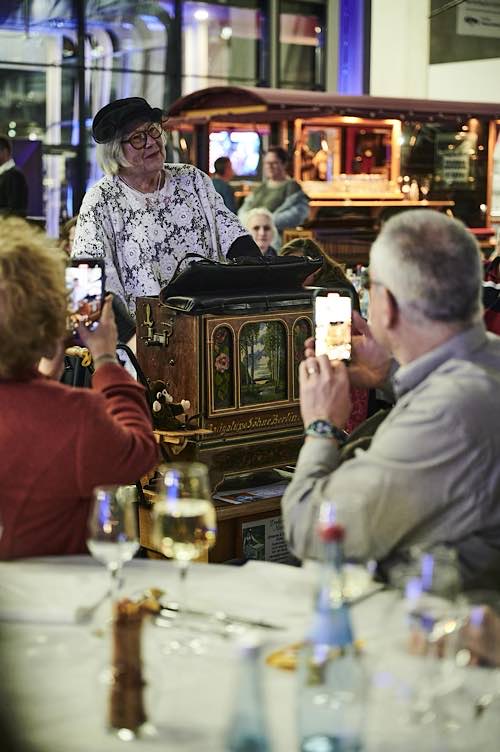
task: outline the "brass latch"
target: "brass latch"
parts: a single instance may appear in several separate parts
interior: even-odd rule
[[[174,327],[174,319],[172,318],[168,319],[164,324],[163,332],[159,333],[154,331],[154,321],[152,318],[152,313],[150,304],[146,304],[145,308],[146,314],[143,325],[147,327],[147,332],[146,337],[143,338],[147,346],[168,346],[169,340],[172,335]]]

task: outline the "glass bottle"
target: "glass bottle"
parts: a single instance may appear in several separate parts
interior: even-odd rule
[[[418,183],[416,179],[412,179],[410,185],[408,194],[408,198],[412,201],[419,201],[420,197],[420,191]]]
[[[225,752],[270,752],[270,745],[267,730],[267,726],[262,695],[260,664],[260,642],[248,636],[240,645],[239,683],[237,689],[235,703],[226,737]]]
[[[400,188],[403,195],[404,199],[409,199],[410,183],[410,178],[407,174],[401,178],[401,181]]]
[[[315,608],[311,624],[307,633],[305,645],[299,657],[299,732],[301,752],[360,752],[362,748],[362,724],[365,707],[366,678],[360,654],[354,643],[350,611],[343,594],[343,550],[344,528],[332,519],[322,519],[320,514],[319,534],[324,546],[324,556]]]

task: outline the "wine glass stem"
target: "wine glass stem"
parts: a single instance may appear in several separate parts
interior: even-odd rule
[[[116,565],[108,566],[108,570],[110,575],[109,596],[110,595],[111,608],[116,599],[121,585],[121,567]]]
[[[178,561],[177,563],[179,574],[179,585],[177,602],[178,616],[177,615],[178,622],[183,618],[184,612],[187,608],[186,595],[186,581],[189,563],[186,561]]]

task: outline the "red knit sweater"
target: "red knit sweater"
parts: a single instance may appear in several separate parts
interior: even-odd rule
[[[120,365],[109,363],[99,368],[93,376],[93,389],[83,389],[66,386],[33,372],[25,381],[0,381],[0,511],[3,533],[0,539],[0,559],[7,559],[30,556],[79,553],[86,552],[86,529],[92,490],[96,485],[133,483],[157,463],[157,450],[144,390]]]

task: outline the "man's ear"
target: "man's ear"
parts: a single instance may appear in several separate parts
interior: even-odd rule
[[[399,320],[399,316],[400,314],[397,302],[391,291],[384,287],[382,291],[382,301],[381,305],[382,309],[382,318],[384,326],[387,330],[391,330],[395,328]]]

